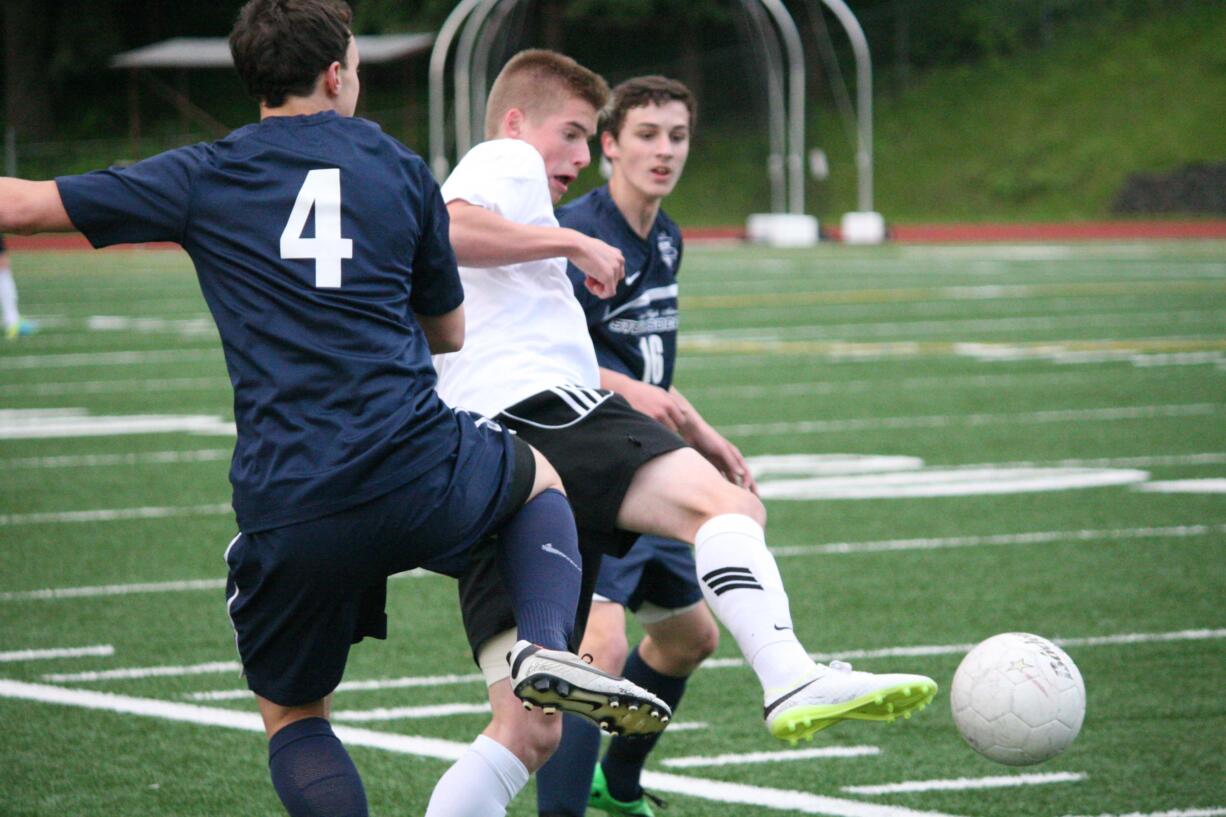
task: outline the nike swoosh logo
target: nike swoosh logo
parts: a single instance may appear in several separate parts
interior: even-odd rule
[[[632,286],[637,280],[641,274],[642,270],[638,270],[633,274],[625,277],[624,282],[626,286]]]
[[[576,570],[582,571],[581,567],[565,553],[559,550],[550,543],[546,543],[541,546],[541,548],[544,552],[561,557],[571,564]]]
[[[777,699],[769,705],[764,708],[764,719],[769,717],[772,711],[791,698],[815,682],[820,678],[814,678],[809,681],[794,689],[788,693]]]
[[[792,630],[793,628],[789,626],[782,627],[778,625],[774,625],[774,629],[777,631],[783,631]]]

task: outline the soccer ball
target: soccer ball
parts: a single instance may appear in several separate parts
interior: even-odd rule
[[[951,687],[951,708],[957,729],[970,746],[985,757],[1003,764],[1019,766],[1042,762],[1058,754],[1070,745],[1079,732],[1085,715],[1085,688],[1080,672],[1066,653],[1047,639],[1029,633],[1003,633],[981,642],[968,653],[957,669]]]

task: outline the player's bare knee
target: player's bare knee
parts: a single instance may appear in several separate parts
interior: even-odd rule
[[[529,499],[533,498],[547,490],[555,490],[565,495],[565,490],[560,476],[552,464],[536,449],[532,448],[535,464],[535,478]]]
[[[579,652],[591,655],[596,666],[605,671],[617,673],[624,667],[629,647],[624,627],[616,629],[605,627],[588,627]]]
[[[725,514],[738,514],[750,517],[758,524],[765,527],[767,516],[765,507],[761,500],[751,492],[726,482],[717,495],[713,496],[705,509],[705,515],[706,519]]]
[[[538,770],[549,758],[557,748],[561,739],[563,718],[561,714],[548,715],[538,712],[524,722],[525,728],[521,728],[518,742],[523,752],[521,759],[530,771]]]

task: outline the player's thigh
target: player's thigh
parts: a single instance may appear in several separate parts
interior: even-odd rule
[[[535,466],[535,474],[533,484],[528,497],[529,501],[544,491],[553,489],[565,494],[562,480],[557,471],[544,455],[534,447],[528,446],[533,458]]]
[[[762,503],[753,494],[726,481],[711,464],[692,448],[683,448],[657,457],[642,465],[635,474],[618,512],[617,525],[629,530],[676,539],[692,544],[698,528],[713,516],[726,513],[746,514],[760,522],[766,521]]]
[[[591,655],[595,666],[606,672],[620,674],[623,669],[628,651],[625,608],[616,602],[599,600],[593,600],[579,653]]]

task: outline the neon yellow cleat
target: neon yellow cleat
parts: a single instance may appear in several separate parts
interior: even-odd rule
[[[846,662],[834,661],[828,666],[819,665],[819,673],[775,697],[763,708],[766,725],[772,735],[794,746],[801,740],[811,740],[815,733],[847,719],[891,722],[900,717],[906,719],[932,702],[938,688],[933,680],[924,676],[905,674],[878,674],[855,671]]]

